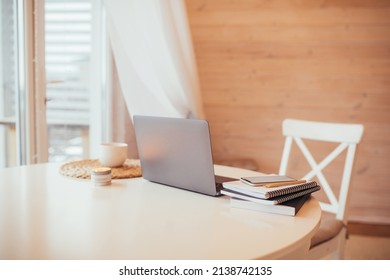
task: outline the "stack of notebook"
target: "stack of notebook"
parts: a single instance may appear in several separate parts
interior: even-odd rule
[[[291,180],[284,182],[272,182],[253,184],[243,178],[240,180],[227,182],[223,183],[223,188],[221,192],[223,194],[231,197],[230,201],[231,207],[243,208],[265,212],[295,216],[302,206],[308,199],[313,192],[320,190],[321,187],[314,181]]]

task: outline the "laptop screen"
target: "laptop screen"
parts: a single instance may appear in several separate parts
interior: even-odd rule
[[[179,118],[173,118],[136,115],[133,117],[137,146],[140,159],[143,177],[148,180],[159,183],[209,195],[217,195],[214,174],[214,168],[208,122],[205,120],[199,120]]]

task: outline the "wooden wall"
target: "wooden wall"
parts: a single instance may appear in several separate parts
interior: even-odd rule
[[[384,0],[263,0],[186,0],[188,13],[197,62],[206,116],[210,123],[215,161],[222,162],[244,159],[254,160],[260,171],[268,173],[278,172],[284,139],[281,134],[281,123],[284,118],[295,118],[320,121],[358,123],[365,125],[365,134],[358,148],[353,178],[350,217],[350,221],[390,224],[390,188],[389,184],[390,146],[390,1]],[[290,175],[299,176],[307,165],[299,153],[295,153],[291,165]],[[331,184],[340,184],[335,178],[343,164],[339,161],[325,170]],[[318,163],[330,147],[321,148],[316,146]]]

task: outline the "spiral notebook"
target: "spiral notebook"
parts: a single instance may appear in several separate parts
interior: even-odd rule
[[[260,204],[273,205],[281,204],[290,200],[318,191],[321,187],[320,186],[316,184],[316,185],[306,189],[299,191],[282,195],[279,195],[272,198],[267,199],[263,199],[258,197],[242,193],[228,189],[222,189],[220,193],[234,198],[238,198],[244,200],[255,202]]]
[[[304,183],[287,185],[283,186],[270,188],[259,186],[251,186],[239,180],[232,181],[223,183],[223,188],[240,193],[263,199],[269,199],[275,197],[309,189],[318,185],[316,181],[309,181]]]

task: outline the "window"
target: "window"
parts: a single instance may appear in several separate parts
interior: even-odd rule
[[[1,90],[0,101],[0,167],[44,161],[66,161],[92,157],[91,152],[102,139],[102,101],[105,84],[103,69],[105,43],[102,5],[101,0],[55,0],[35,1],[35,7],[28,1],[7,0],[0,3],[1,16],[0,77]],[[40,21],[44,24],[36,24],[36,29],[31,32],[35,36],[28,36],[30,30],[25,30],[27,17],[34,17],[35,23]],[[29,91],[28,82],[38,83],[37,75],[43,75],[45,84],[42,91],[34,83]],[[40,73],[39,65],[32,63],[33,59],[44,61],[44,73]],[[35,67],[30,71],[26,71],[29,63]],[[43,95],[43,102],[39,102],[39,95]],[[46,150],[42,157],[39,150]],[[44,137],[45,141],[39,141],[39,137]]]

